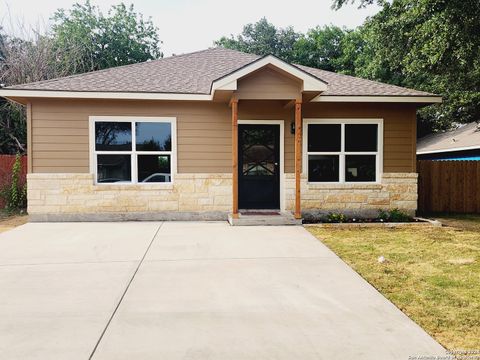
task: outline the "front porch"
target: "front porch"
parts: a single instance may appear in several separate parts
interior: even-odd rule
[[[292,100],[274,101],[277,108],[281,107],[282,114],[278,114],[277,120],[262,120],[255,110],[262,102],[245,100],[246,111],[240,111],[243,118],[239,119],[239,100],[234,94],[230,102],[232,114],[232,211],[229,217],[234,222],[241,223],[239,213],[246,210],[271,210],[284,213],[283,222],[290,223],[299,223],[290,220],[290,211],[287,212],[285,175],[287,170],[291,175],[293,170],[295,181],[295,187],[293,219],[301,220],[301,201],[300,194],[302,154],[302,132],[301,109],[302,103],[300,99]],[[257,219],[260,222],[272,222],[272,215],[264,215]],[[251,215],[246,215],[249,220]],[[244,218],[243,222],[249,222]],[[279,220],[273,220],[274,224]],[[244,118],[249,116],[249,120]]]
[[[235,226],[271,226],[294,225],[302,225],[302,219],[295,218],[293,214],[289,211],[272,211],[264,210],[262,211],[239,211],[238,216],[234,218],[232,214],[228,214],[228,221],[230,225]]]

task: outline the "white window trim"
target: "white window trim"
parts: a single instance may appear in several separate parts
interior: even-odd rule
[[[284,160],[284,142],[285,138],[284,131],[284,120],[253,120],[239,119],[238,124],[247,124],[260,125],[280,125],[280,142],[279,146],[280,156],[280,162],[279,166],[280,174],[279,173],[280,183],[279,185],[280,189],[280,210],[285,212],[285,194],[284,185],[285,181]]]
[[[94,174],[94,183],[99,186],[120,185],[130,186],[131,185],[154,186],[158,187],[164,185],[167,187],[174,183],[177,172],[177,142],[176,117],[155,117],[133,116],[89,116],[89,152],[90,156],[89,163],[90,173]],[[135,130],[135,126],[132,126],[132,151],[95,151],[95,122],[128,122],[132,123],[139,122],[162,122],[171,124],[172,147],[171,151],[136,151]],[[131,155],[131,164],[132,178],[130,183],[97,183],[97,154],[116,155],[126,154]],[[171,181],[162,183],[148,183],[138,182],[137,155],[170,155],[171,176]]]
[[[355,118],[305,118],[303,121],[303,138],[302,155],[303,159],[302,164],[302,174],[306,176],[308,184],[377,184],[381,183],[383,171],[384,135],[383,124],[384,120],[380,118],[376,119],[372,118],[365,119]],[[308,152],[308,124],[341,124],[341,152]],[[378,147],[376,152],[345,152],[345,124],[378,124]],[[308,181],[308,155],[339,155],[339,182],[309,182]],[[376,180],[371,182],[349,182],[345,181],[345,155],[376,155]]]

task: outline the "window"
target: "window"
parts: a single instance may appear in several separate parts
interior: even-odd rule
[[[90,117],[90,124],[91,144],[93,144],[91,165],[96,177],[96,183],[171,183],[175,167],[175,118],[147,118],[113,117]]]
[[[304,124],[304,169],[306,169],[309,182],[379,182],[382,165],[383,120],[359,120],[347,119],[343,120],[305,119]]]

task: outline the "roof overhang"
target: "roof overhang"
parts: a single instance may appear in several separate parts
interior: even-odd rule
[[[0,89],[0,96],[22,103],[24,99],[31,98],[61,98],[66,99],[70,98],[83,99],[114,99],[137,100],[160,100],[183,101],[212,101],[215,94],[193,94],[171,93],[151,93],[129,92],[93,92],[71,91],[58,91],[7,89]],[[425,104],[442,103],[442,98],[438,96],[344,96],[318,95],[310,102],[365,102],[370,103],[374,102],[379,103],[410,103]],[[227,90],[236,91],[236,80],[226,84],[215,90],[222,91]]]
[[[423,104],[442,103],[442,96],[346,96],[324,95],[320,94],[311,101],[314,102],[371,102],[394,103],[419,103]]]
[[[475,145],[471,146],[461,147],[442,149],[433,150],[423,151],[417,151],[417,155],[429,154],[440,153],[451,152],[462,151],[471,150],[480,149],[480,145]]]
[[[99,92],[65,91],[26,90],[8,89],[0,89],[0,96],[7,98],[61,98],[66,99],[70,98],[83,99],[114,99],[137,100],[172,100],[195,101],[208,101],[212,100],[213,96],[209,94],[192,94],[170,93],[151,93],[129,92]]]

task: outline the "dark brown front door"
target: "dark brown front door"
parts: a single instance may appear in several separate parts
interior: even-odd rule
[[[280,209],[280,178],[279,169],[280,155],[279,151],[280,133],[280,125],[239,125],[238,160],[238,171],[239,209]]]

